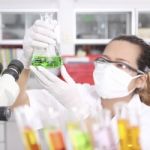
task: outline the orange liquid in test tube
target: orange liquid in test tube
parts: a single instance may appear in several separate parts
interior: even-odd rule
[[[41,148],[38,142],[37,136],[35,132],[31,129],[29,128],[25,128],[22,134],[23,134],[23,138],[25,146],[25,150],[41,150]]]
[[[49,134],[50,150],[66,150],[64,141],[63,137],[62,132],[58,130],[59,131],[50,131]]]

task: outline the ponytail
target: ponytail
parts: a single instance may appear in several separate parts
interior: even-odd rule
[[[145,103],[145,104],[150,106],[150,72],[147,73],[147,78],[146,83],[144,89],[143,89],[140,91],[139,92],[140,97],[142,102]]]

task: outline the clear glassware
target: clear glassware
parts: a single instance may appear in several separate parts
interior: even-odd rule
[[[129,144],[128,142],[128,147],[131,149],[141,150],[140,135],[140,115],[137,109],[133,108],[129,108],[131,109],[128,109],[129,119],[129,123],[128,134]]]
[[[33,123],[30,118],[34,117],[35,119],[35,120],[33,119],[35,122],[36,120],[33,113],[29,106],[21,106],[16,108],[15,109],[15,116],[18,126],[20,130],[21,135],[24,146],[26,150],[42,150],[41,147],[41,146],[38,133],[37,132],[34,128],[32,124]]]
[[[93,123],[92,128],[93,138],[95,149],[96,150],[117,150],[117,145],[116,145],[114,137],[111,126],[111,114],[110,110],[106,109],[101,109],[98,114],[98,116],[97,116],[95,121]]]
[[[63,63],[62,59],[60,55],[59,45],[56,40],[56,46],[54,45],[49,45],[48,48],[44,49],[38,49],[37,47],[37,51],[35,48],[32,58],[32,65],[35,66],[41,66],[47,68],[59,68],[62,64]],[[49,23],[50,25],[53,20],[54,13],[52,12],[50,13],[45,13],[40,15],[41,19],[42,20]],[[56,27],[56,23],[53,28],[54,28],[54,31]]]
[[[62,129],[62,125],[60,120],[61,120],[60,118],[61,116],[59,112],[50,107],[49,110],[49,124],[47,127],[46,125],[44,129],[43,127],[43,131],[45,139],[46,142],[49,150],[66,150],[66,145]]]
[[[68,134],[68,138],[70,139],[71,146],[73,150],[93,150],[92,140],[91,139],[85,120],[80,120],[76,117],[77,116],[73,114],[69,114],[68,117],[68,119],[66,123],[67,130]]]
[[[128,148],[128,142],[129,144],[128,135],[129,124],[128,113],[127,104],[122,102],[118,102],[120,103],[116,103],[114,109],[115,109],[115,113],[117,118],[117,126],[118,130],[119,144],[119,149],[122,150],[127,150]]]
[[[139,121],[140,117],[139,113],[137,109],[133,107],[132,108],[130,107],[125,103],[117,103],[115,107],[117,119],[118,129],[119,142],[120,150],[124,150],[131,149],[141,150],[140,139],[140,125]]]

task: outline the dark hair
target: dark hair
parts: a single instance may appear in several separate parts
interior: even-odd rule
[[[140,90],[139,95],[140,93],[141,102],[142,100],[145,104],[150,105],[150,73],[148,71],[150,67],[150,45],[147,43],[142,39],[136,36],[132,35],[123,35],[119,36],[113,39],[112,40],[110,43],[113,41],[119,40],[122,41],[126,41],[136,45],[140,47],[141,49],[141,53],[137,60],[137,63],[138,69],[146,73],[147,73],[147,81],[145,86],[144,89]]]

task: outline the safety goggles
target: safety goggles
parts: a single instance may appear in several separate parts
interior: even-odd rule
[[[96,65],[97,64],[106,64],[106,63],[110,64],[108,63],[112,64],[121,70],[122,70],[128,73],[129,74],[134,74],[132,73],[140,74],[144,74],[144,72],[140,70],[136,69],[132,67],[128,64],[124,62],[118,61],[112,61],[104,57],[101,57],[95,60]]]

